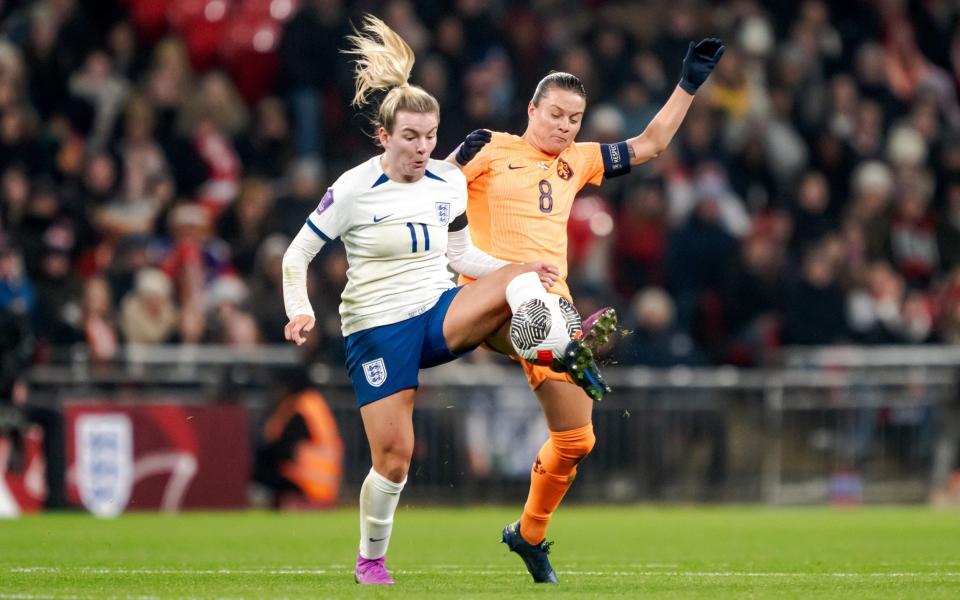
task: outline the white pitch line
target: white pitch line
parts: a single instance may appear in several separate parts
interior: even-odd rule
[[[558,574],[573,576],[671,577],[720,578],[799,578],[822,577],[854,578],[960,578],[960,572],[874,572],[870,573],[840,572],[817,573],[811,572],[763,572],[655,570],[559,570]],[[60,573],[102,575],[181,575],[185,576],[208,575],[340,575],[353,571],[338,564],[335,568],[308,569],[292,567],[249,569],[218,568],[214,569],[132,568],[92,567],[15,567],[7,570],[11,573],[23,574],[36,573]],[[456,565],[439,565],[431,569],[396,569],[394,573],[405,575],[470,575],[481,576],[504,575],[523,575],[524,571],[516,569],[474,569]],[[0,594],[0,598],[10,598]],[[27,598],[32,596],[13,596]]]
[[[7,593],[0,592],[0,599],[7,600],[67,600],[96,599],[100,596],[79,596],[71,594],[64,594],[60,595],[54,594]],[[123,596],[123,600],[160,600],[159,596]],[[114,599],[120,597],[110,597]]]
[[[122,575],[262,575],[322,575],[331,571],[327,569],[305,569],[291,568],[269,569],[182,569],[160,568],[132,568],[86,567],[64,568],[56,567],[23,567],[19,568],[11,568],[8,572],[15,573],[79,573],[84,574],[107,575],[117,574]]]
[[[0,592],[0,598],[4,599],[23,600],[77,600],[81,597],[73,595],[53,595],[39,594],[17,593],[4,593]]]

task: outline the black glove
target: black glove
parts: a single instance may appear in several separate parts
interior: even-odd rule
[[[476,155],[492,138],[492,134],[489,130],[481,129],[477,129],[468,134],[459,148],[455,156],[456,161],[462,166],[466,165],[469,161],[473,159]]]
[[[705,82],[725,51],[725,47],[719,38],[706,38],[695,44],[691,42],[683,62],[682,74],[679,84],[681,88],[691,94],[695,94],[698,88]]]

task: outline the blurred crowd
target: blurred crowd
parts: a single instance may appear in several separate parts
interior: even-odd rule
[[[332,0],[14,0],[0,3],[0,312],[29,322],[37,341],[33,360],[48,360],[54,349],[84,343],[93,362],[110,362],[124,343],[212,343],[242,346],[284,341],[280,261],[287,244],[338,173],[377,152],[366,116],[351,109],[352,67],[339,50],[360,14],[373,11],[404,37],[417,53],[413,80],[439,99],[442,112],[436,159],[447,155],[468,131],[478,127],[523,133],[527,103],[537,81],[552,69],[573,72],[587,84],[588,106],[580,141],[614,142],[639,134],[673,90],[688,42],[709,35],[724,38],[728,50],[665,154],[629,175],[583,191],[570,223],[571,285],[582,313],[612,302],[633,334],[620,341],[618,362],[649,365],[762,364],[783,345],[951,343],[960,339],[960,6],[950,0],[753,1],[645,3],[481,0],[356,2]],[[313,262],[310,286],[318,323],[307,350],[316,360],[342,360],[337,304],[347,275],[343,251],[334,244]]]

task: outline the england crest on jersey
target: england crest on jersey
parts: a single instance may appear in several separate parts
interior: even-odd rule
[[[450,219],[450,202],[435,202],[437,216],[440,222],[440,226],[445,226],[449,225]]]
[[[381,387],[386,380],[387,376],[387,373],[384,362],[382,358],[379,358],[362,364],[363,371],[366,379],[369,384],[374,387]]]

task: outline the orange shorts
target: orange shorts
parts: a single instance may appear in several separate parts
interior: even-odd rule
[[[548,366],[533,365],[515,356],[510,358],[512,358],[520,363],[527,377],[531,389],[536,391],[544,381],[548,379],[558,381],[564,381],[572,384],[574,382],[567,372],[557,372],[553,370]]]
[[[536,391],[546,379],[574,383],[571,377],[566,372],[557,372],[553,370],[548,366],[533,365],[524,360],[517,355],[506,355],[512,360],[520,364],[527,378],[531,390]],[[486,350],[500,354],[500,352],[491,347],[486,342],[480,345]]]

